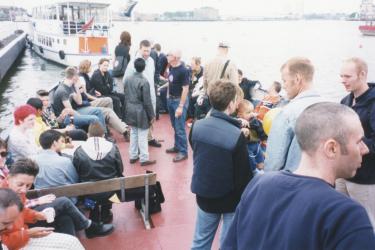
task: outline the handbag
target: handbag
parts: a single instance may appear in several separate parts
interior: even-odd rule
[[[128,63],[127,61],[127,57],[125,56],[116,56],[112,73],[112,76],[115,77],[123,76],[125,72]]]
[[[162,205],[160,204],[165,202],[165,198],[161,187],[161,184],[158,180],[155,185],[151,186],[150,185],[149,200],[149,213],[152,214],[159,212],[162,210],[161,206]],[[142,200],[140,199],[136,200],[135,201],[135,206],[138,210],[141,209],[142,205]]]

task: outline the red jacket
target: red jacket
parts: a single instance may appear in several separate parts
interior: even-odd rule
[[[37,211],[35,211],[29,208],[24,208],[19,217],[14,221],[12,229],[5,231],[1,236],[2,242],[7,246],[9,250],[17,250],[25,246],[29,240],[29,237],[27,231],[28,227],[26,223],[34,223],[38,220],[36,220],[36,215]],[[23,203],[24,205],[26,201],[26,197],[24,193],[21,197]]]

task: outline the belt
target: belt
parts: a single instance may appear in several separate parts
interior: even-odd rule
[[[180,99],[181,97],[182,96],[177,96],[169,95],[169,99]]]

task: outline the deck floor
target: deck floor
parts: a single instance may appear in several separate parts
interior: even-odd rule
[[[154,227],[150,230],[145,230],[142,220],[138,212],[134,207],[134,202],[129,202],[118,204],[114,204],[113,208],[114,218],[113,223],[115,227],[115,231],[109,236],[90,239],[86,239],[83,232],[79,232],[79,237],[86,249],[90,250],[101,249],[110,250],[114,249],[119,250],[127,249],[132,250],[169,250],[190,249],[195,226],[196,210],[195,196],[190,192],[190,185],[193,165],[191,149],[189,145],[189,156],[188,160],[178,163],[172,163],[173,154],[168,154],[164,151],[173,145],[174,139],[174,132],[171,126],[168,115],[161,115],[159,120],[155,123],[154,135],[157,139],[162,140],[162,148],[149,147],[150,159],[156,159],[157,163],[151,166],[141,167],[139,162],[133,165],[129,164],[129,156],[128,149],[129,143],[126,143],[123,138],[116,134],[114,136],[120,149],[124,166],[124,175],[131,175],[143,173],[148,169],[157,173],[157,178],[161,183],[166,202],[162,204],[162,211],[151,216]],[[218,240],[216,236],[213,249],[218,249]]]

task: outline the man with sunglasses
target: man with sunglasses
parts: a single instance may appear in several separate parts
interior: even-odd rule
[[[3,187],[3,182],[7,176],[9,172],[9,171],[6,164],[7,162],[8,153],[7,150],[7,145],[5,141],[1,139],[0,140],[0,187]]]

